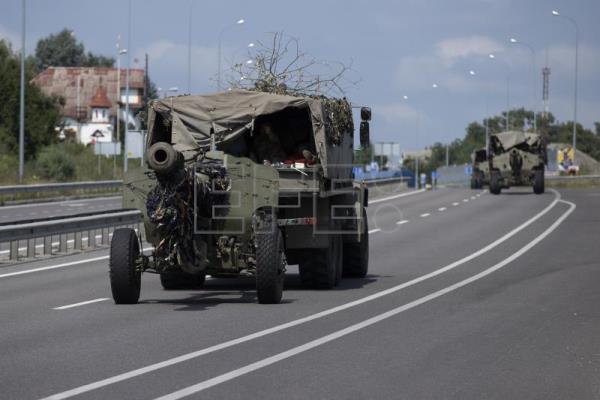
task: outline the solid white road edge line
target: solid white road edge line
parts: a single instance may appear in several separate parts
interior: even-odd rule
[[[555,199],[543,210],[522,224],[498,239],[477,251],[440,269],[393,287],[353,301],[298,319],[241,337],[234,339],[157,363],[74,388],[70,390],[52,395],[43,399],[53,400],[64,399],[84,393],[119,382],[199,357],[265,336],[327,316],[374,300],[396,292],[442,274],[459,266],[491,250],[518,233],[550,211],[560,200],[560,195],[557,191],[550,189],[555,195]]]
[[[573,211],[577,207],[574,203],[563,201],[569,205],[569,209],[563,214],[548,228],[541,234],[509,257],[481,272],[454,284],[413,301],[343,329],[272,356],[207,380],[155,399],[156,400],[178,400],[249,373],[263,368],[340,338],[370,326],[440,297],[472,283],[483,278],[504,267],[528,251],[554,231]]]
[[[75,261],[60,264],[44,267],[36,268],[28,270],[18,271],[4,274],[0,274],[0,278],[3,278],[15,276],[27,274],[43,271],[55,269],[93,262],[108,259],[110,256],[107,255]],[[145,252],[153,249],[153,247],[149,247],[141,250]]]
[[[99,302],[106,301],[110,299],[108,298],[99,298],[95,299],[81,302],[53,308],[53,310],[63,310],[94,303]]]
[[[375,204],[381,202],[395,199],[416,194],[421,193],[426,191],[426,189],[418,189],[420,190],[415,190],[408,192],[379,199],[371,200],[370,199],[369,204]]]

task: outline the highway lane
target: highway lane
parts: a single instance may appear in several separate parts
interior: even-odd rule
[[[122,201],[120,196],[111,196],[107,197],[62,201],[3,206],[0,207],[0,223],[19,221],[32,220],[60,216],[66,216],[83,213],[90,213],[102,211],[122,209]]]
[[[7,352],[0,362],[0,370],[10,371],[2,385],[9,398],[34,398],[68,389],[232,339],[372,295],[427,274],[475,252],[513,230],[551,205],[556,197],[551,192],[543,196],[511,194],[501,197],[461,190],[439,190],[390,201],[395,207],[370,208],[369,215],[382,229],[371,234],[371,274],[366,280],[347,280],[335,291],[312,291],[300,289],[294,266],[290,268],[284,305],[270,306],[256,305],[251,280],[209,280],[205,291],[162,292],[155,276],[145,275],[141,305],[118,307],[106,300],[63,310],[51,308],[110,296],[104,260],[65,268],[0,279],[0,314],[4,323],[0,341]],[[495,397],[491,387],[505,394],[540,386],[542,381],[529,382],[522,378],[520,387],[486,379],[481,388],[476,385],[479,371],[494,371],[489,358],[512,346],[524,346],[518,335],[494,336],[494,329],[519,332],[530,329],[527,317],[553,332],[545,345],[556,345],[566,328],[559,324],[548,324],[535,301],[549,297],[553,292],[535,278],[553,274],[568,292],[552,302],[557,309],[579,305],[567,302],[578,292],[580,283],[587,296],[579,301],[591,309],[591,287],[597,273],[591,266],[598,258],[598,248],[591,243],[598,234],[598,193],[581,191],[563,195],[576,201],[578,210],[542,242],[501,271],[437,300],[328,344],[202,392],[202,398],[308,398],[423,398],[440,397],[463,398]],[[329,334],[462,280],[504,259],[535,238],[569,209],[567,204],[558,203],[526,227],[483,254],[433,278],[345,310],[242,344],[86,393],[84,398],[146,398],[170,393]],[[0,269],[0,274],[66,261],[62,259]],[[577,347],[591,358],[598,343],[589,335],[593,332],[582,332],[587,347]],[[558,371],[572,367],[572,359],[562,359],[554,368]],[[514,358],[504,356],[507,377],[514,376],[509,367]],[[591,384],[572,393],[585,394],[595,389]],[[568,260],[584,273],[573,276]],[[571,391],[572,381],[553,382]],[[583,324],[593,324],[593,314],[587,314]],[[532,344],[531,355],[546,349]],[[37,377],[35,384],[23,385],[33,375]],[[545,262],[534,262],[530,257],[535,254]],[[511,315],[516,307],[525,315]],[[515,292],[508,289],[521,286],[523,290]],[[519,363],[512,368],[522,373]],[[564,243],[565,231],[570,241]]]

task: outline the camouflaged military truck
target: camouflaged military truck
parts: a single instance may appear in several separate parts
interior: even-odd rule
[[[490,193],[499,195],[502,189],[514,186],[532,186],[534,193],[540,194],[544,193],[544,173],[546,161],[546,149],[545,142],[539,134],[517,131],[510,131],[491,135],[488,161],[490,173]]]
[[[164,289],[199,288],[207,277],[247,276],[255,278],[258,303],[277,303],[281,302],[286,266],[298,264],[302,284],[313,288],[328,289],[337,285],[342,277],[364,277],[368,270],[367,187],[354,181],[352,175],[353,137],[352,108],[346,100],[321,97],[299,97],[244,90],[234,90],[216,94],[172,97],[153,101],[149,106],[146,166],[141,172],[129,173],[124,180],[123,207],[141,209],[147,241],[154,246],[151,255],[141,254],[141,239],[132,228],[114,231],[110,252],[110,283],[115,303],[137,303],[140,293],[140,277],[143,272],[158,273]],[[361,143],[367,144],[371,110],[365,107],[361,109]]]
[[[484,187],[484,185],[489,185],[489,167],[487,157],[487,150],[483,148],[474,151],[471,156],[472,167],[472,171],[470,185],[471,189],[480,189]]]

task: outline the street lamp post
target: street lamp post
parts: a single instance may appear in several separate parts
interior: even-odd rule
[[[116,90],[117,94],[116,109],[116,141],[114,146],[113,163],[113,177],[115,177],[116,167],[116,149],[117,145],[120,146],[120,111],[121,89],[121,74],[120,76],[121,69],[121,65],[120,61],[122,55],[127,53],[127,49],[120,49],[120,34],[116,45],[117,49],[117,81]]]
[[[485,126],[485,145],[486,151],[487,151],[489,144],[489,105],[488,94],[486,90],[485,101],[485,116],[484,120]],[[473,70],[469,70],[469,75],[474,77],[477,73]]]
[[[514,38],[510,38],[510,43],[514,44],[518,44],[522,45],[526,47],[530,50],[532,58],[533,90],[533,97],[534,127],[534,133],[537,132],[537,100],[536,102],[537,85],[535,61],[535,51],[533,47],[529,44],[521,41]]]
[[[573,162],[575,162],[576,142],[576,132],[577,118],[578,84],[578,44],[579,30],[577,22],[572,18],[568,16],[561,14],[559,11],[553,10],[551,15],[564,18],[572,23],[575,29],[575,63],[574,86],[574,97],[573,128],[572,139],[573,155]]]
[[[191,95],[191,51],[192,29],[192,18],[193,4],[193,0],[190,0],[189,4],[188,21],[188,47],[187,52],[188,50],[187,59],[188,57],[187,64],[188,62],[187,69],[188,69],[187,74],[187,93]]]
[[[129,50],[127,53],[126,89],[125,131],[124,139],[123,170],[123,174],[127,173],[128,167],[128,146],[127,141],[129,129],[129,111],[130,89],[130,61],[131,39],[131,11],[132,7],[131,0],[128,0],[128,30],[127,49]]]
[[[218,36],[218,61],[217,82],[217,86],[219,92],[221,89],[221,67],[222,55],[221,57],[222,49],[222,36],[227,29],[233,26],[237,25],[241,25],[245,23],[245,19],[239,19],[239,20],[234,23],[236,24],[232,24],[225,27],[221,30]]]
[[[505,64],[507,69],[507,73],[506,82],[507,82],[506,89],[506,117],[505,122],[507,132],[509,129],[509,124],[510,120],[509,116],[510,112],[510,66],[508,62],[504,61]],[[492,53],[491,52],[488,56],[489,59],[494,60],[496,59],[496,55]]]
[[[24,135],[25,101],[25,55],[26,33],[26,0],[22,0],[22,23],[21,48],[20,71],[20,102],[19,125],[19,182],[22,182],[24,174]]]
[[[415,189],[419,189],[420,184],[419,173],[419,165],[418,148],[419,126],[420,118],[418,110],[417,113],[416,123],[415,136],[415,176],[414,175],[415,182]],[[408,100],[408,96],[407,95],[403,95],[402,97],[404,101]]]

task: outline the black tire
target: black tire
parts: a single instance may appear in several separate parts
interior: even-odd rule
[[[323,249],[312,249],[312,253],[310,257],[302,261],[299,265],[300,278],[303,286],[316,289],[328,290],[336,286],[341,278],[339,274],[343,272],[340,258],[343,254],[341,238],[339,235],[329,235],[329,240],[328,247]]]
[[[258,302],[261,304],[277,304],[281,302],[284,283],[286,262],[283,238],[280,229],[276,228],[274,232],[257,233],[255,238],[256,242],[256,285]]]
[[[187,290],[198,289],[202,287],[204,283],[206,278],[206,274],[200,274],[196,275],[187,273],[182,271],[170,271],[166,272],[160,272],[160,280],[161,284],[165,290]]]
[[[134,304],[138,302],[140,294],[141,280],[141,272],[138,268],[138,260],[140,255],[138,239],[134,230],[130,228],[122,228],[114,231],[111,243],[109,261],[110,280],[113,299],[116,304]]]
[[[335,270],[336,272],[334,285],[337,286],[341,282],[343,275],[344,263],[343,256],[344,258],[343,245],[343,240],[341,234],[332,235],[332,241],[333,241],[332,245],[335,246],[335,250],[329,255],[332,257],[329,262],[335,263]]]
[[[369,246],[368,223],[366,211],[367,210],[363,209],[364,224],[360,242],[349,242],[344,244],[344,276],[354,278],[365,278],[368,272],[369,258]]]
[[[500,174],[496,171],[492,171],[490,174],[490,193],[497,195],[501,193]]]
[[[534,180],[533,189],[535,194],[543,194],[545,190],[545,186],[544,171],[543,169],[539,169],[534,171]]]

